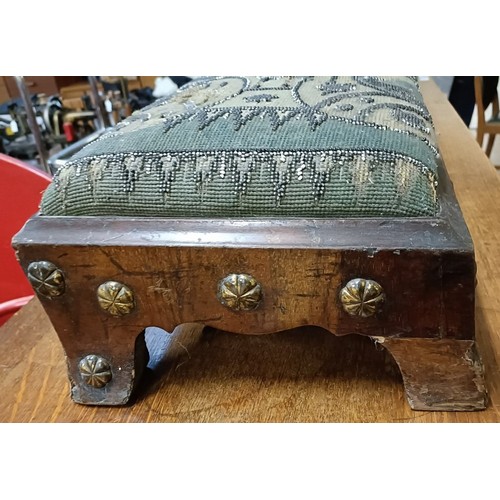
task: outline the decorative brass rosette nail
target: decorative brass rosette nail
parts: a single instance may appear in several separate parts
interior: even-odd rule
[[[352,316],[369,317],[376,314],[380,311],[385,300],[385,294],[381,285],[375,281],[368,279],[356,278],[348,282],[340,291],[340,300],[345,311]]]
[[[109,362],[100,356],[91,354],[83,358],[79,363],[79,369],[82,379],[89,385],[96,388],[101,388],[108,384],[112,377],[111,368]]]
[[[63,273],[56,265],[48,261],[37,261],[29,264],[27,272],[28,279],[34,289],[37,293],[46,297],[56,297],[62,295],[65,290],[65,282]]]
[[[227,307],[236,311],[249,311],[258,307],[262,299],[262,290],[260,284],[251,276],[247,274],[230,274],[219,282],[217,296],[219,301]]]
[[[97,292],[97,297],[99,304],[103,310],[114,316],[122,316],[131,312],[135,306],[134,298],[132,290],[127,286],[119,282],[113,281],[107,281],[99,286]]]

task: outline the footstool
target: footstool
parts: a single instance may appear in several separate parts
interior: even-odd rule
[[[389,350],[401,369],[408,401],[415,410],[477,410],[485,407],[486,397],[481,362],[476,351],[474,315],[475,263],[473,245],[436,145],[431,117],[424,103],[415,77],[212,77],[195,80],[170,97],[140,110],[76,154],[56,175],[43,197],[40,213],[30,219],[13,241],[22,266],[56,330],[66,354],[73,401],[81,404],[118,405],[128,403],[149,359],[143,333],[146,327],[157,326],[169,332],[182,323],[197,323],[241,334],[271,333],[304,325],[318,325],[337,335],[356,334],[368,336]]]

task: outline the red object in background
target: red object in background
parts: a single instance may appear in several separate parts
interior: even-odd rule
[[[0,325],[3,323],[33,296],[33,291],[18,262],[11,244],[12,237],[19,231],[27,220],[38,211],[41,195],[51,181],[51,176],[23,162],[4,154],[0,154],[0,270]]]
[[[74,127],[72,123],[70,122],[66,122],[64,123],[63,124],[63,128],[65,136],[67,142],[70,143],[74,142],[76,138]]]

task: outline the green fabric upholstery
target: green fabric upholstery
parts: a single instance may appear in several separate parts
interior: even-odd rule
[[[42,198],[41,211],[42,215],[101,216],[214,217],[418,217],[434,215],[438,208],[436,196],[437,177],[436,148],[431,118],[424,104],[414,77],[213,77],[196,80],[183,87],[172,97],[140,110],[79,152],[57,174]]]

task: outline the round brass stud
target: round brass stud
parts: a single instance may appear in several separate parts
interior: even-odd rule
[[[103,310],[114,316],[122,316],[131,312],[135,306],[133,292],[129,287],[119,282],[113,281],[107,281],[99,286],[97,292],[97,297],[99,304]]]
[[[52,263],[48,261],[37,261],[29,264],[27,271],[27,277],[34,290],[39,294],[48,297],[54,297],[62,295],[65,290],[65,283],[64,276],[61,270]]]
[[[381,285],[375,281],[368,279],[356,278],[348,282],[340,291],[340,300],[345,311],[352,316],[368,317],[374,315],[380,311],[385,300],[385,294]]]
[[[247,311],[252,310],[258,307],[262,299],[262,290],[260,284],[251,276],[247,274],[230,274],[219,282],[217,297],[222,304],[231,309],[238,311],[242,310]]]
[[[91,354],[81,359],[78,366],[82,379],[89,385],[96,388],[101,388],[108,384],[112,377],[111,368],[109,362],[100,356]]]

